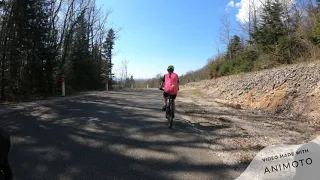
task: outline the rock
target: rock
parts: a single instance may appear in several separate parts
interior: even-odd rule
[[[293,94],[297,93],[297,90],[294,88],[289,88],[286,92],[287,97],[288,96],[292,96]]]

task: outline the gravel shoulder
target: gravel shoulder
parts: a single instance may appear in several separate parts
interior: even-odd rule
[[[282,116],[298,119],[298,120],[303,119],[307,120],[310,125],[316,126],[320,126],[320,61],[318,61],[298,63],[300,64],[287,65],[261,71],[247,73],[243,73],[197,82],[192,82],[185,85],[188,88],[195,88],[210,97],[209,100],[219,99],[241,105],[241,107],[257,111],[263,111],[271,115]]]
[[[257,110],[243,109],[235,109],[215,102],[207,95],[203,93],[196,87],[184,87],[181,90],[177,99],[177,110],[180,115],[197,129],[200,134],[208,141],[212,150],[222,159],[224,163],[230,165],[241,164],[245,167],[249,164],[256,154],[266,146],[284,144],[297,144],[306,143],[314,139],[319,133],[320,127],[311,125],[306,120],[290,117],[292,118],[271,115],[267,113]]]

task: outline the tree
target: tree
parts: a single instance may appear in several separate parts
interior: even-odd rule
[[[125,86],[128,78],[128,62],[130,61],[126,60],[123,60],[121,65],[120,72],[120,84],[123,88]]]
[[[221,23],[222,21],[223,28],[221,32],[220,37],[221,42],[227,45],[227,47],[230,43],[231,39],[231,24],[229,19],[229,15],[227,11],[221,19]],[[232,54],[229,54],[229,59],[233,59]]]
[[[252,35],[255,30],[256,30],[258,21],[258,7],[256,1],[258,0],[248,0],[248,4],[247,8],[248,10],[247,14],[248,18],[240,19],[240,23],[239,25],[242,31],[244,31],[246,34],[247,39],[248,37],[248,41],[251,45],[253,43],[252,40]]]
[[[284,18],[284,8],[282,3],[278,0],[270,1],[272,0],[267,0],[265,4],[263,6],[262,11],[260,15],[261,17],[261,21],[259,25],[253,34],[253,38],[255,43],[261,45],[265,51],[270,52],[271,45],[275,45],[278,41],[281,36],[285,35],[287,30],[285,25],[282,19]]]
[[[9,75],[8,71],[5,70],[8,69],[8,61],[7,57],[8,53],[8,45],[10,42],[9,37],[13,36],[11,30],[13,25],[12,20],[12,16],[13,12],[12,7],[13,6],[12,2],[3,5],[2,8],[1,25],[1,56],[2,54],[1,61],[1,99],[4,100],[6,91],[8,89]]]
[[[87,35],[87,28],[88,24],[83,13],[80,17],[78,22],[75,27],[74,37],[73,50],[71,54],[72,61],[72,65],[74,76],[74,84],[73,84],[76,89],[77,90],[90,89],[90,83],[92,80],[93,65],[90,57],[89,46],[89,39]]]
[[[101,87],[103,78],[103,72],[108,70],[102,60],[102,50],[103,44],[101,39],[106,39],[106,34],[105,24],[108,14],[101,16],[101,9],[96,10],[96,4],[95,0],[70,0],[66,1],[48,0],[9,0],[0,5],[1,10],[0,17],[0,95],[2,100],[7,99],[11,100],[18,99],[32,95],[51,95],[56,92],[60,91],[61,82],[61,78],[65,77],[67,84],[67,92],[71,92],[73,88],[78,91],[97,88]]]
[[[107,64],[107,72],[108,80],[109,82],[112,78],[112,68],[113,66],[112,61],[113,51],[115,43],[116,35],[115,37],[115,32],[112,27],[111,29],[108,30],[108,32],[107,37],[103,45],[103,51],[105,60]]]
[[[244,48],[240,38],[238,35],[234,35],[231,40],[230,43],[227,48],[226,57],[228,60],[231,57],[235,57],[239,55],[243,50]]]
[[[134,85],[135,82],[132,75],[131,74],[130,80],[130,84],[133,85]]]
[[[39,0],[35,1],[28,0],[24,1],[12,1],[12,13],[9,20],[12,22],[12,28],[10,28],[9,43],[7,43],[7,55],[6,57],[9,62],[10,72],[8,88],[10,89],[12,96],[17,96],[20,94],[25,95],[37,93],[44,93],[48,91],[47,77],[48,73],[45,73],[50,62],[52,62],[52,56],[47,56],[51,52],[50,45],[50,27],[48,10],[50,7],[46,0]]]
[[[312,1],[309,5],[308,10],[309,8],[308,15],[308,24],[307,31],[309,31],[308,33],[308,37],[314,45],[320,47],[320,1],[318,0],[316,2],[316,7],[312,6]]]

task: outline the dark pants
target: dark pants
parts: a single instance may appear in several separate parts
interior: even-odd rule
[[[163,95],[166,99],[169,95],[168,93],[164,92]],[[173,95],[172,96],[172,97],[175,101],[177,94]]]

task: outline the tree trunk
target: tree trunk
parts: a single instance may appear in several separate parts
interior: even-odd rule
[[[8,19],[12,16],[12,7],[9,14],[7,14],[3,15],[8,17],[7,18],[6,20],[3,20],[3,23],[1,33],[1,37],[4,37],[4,42],[3,44],[1,66],[1,99],[4,100],[5,98],[5,73],[6,55],[7,47],[8,35],[9,29],[8,31],[9,23]],[[7,31],[5,33],[5,27],[7,27]],[[5,23],[8,23],[8,24],[5,25]],[[11,28],[11,24],[10,22],[10,26]]]

